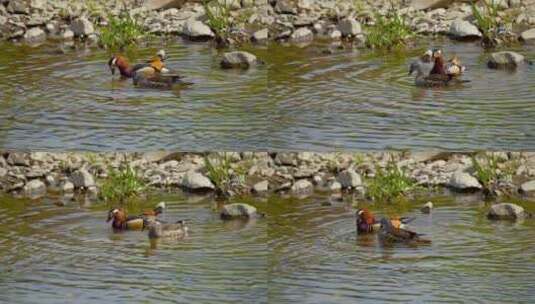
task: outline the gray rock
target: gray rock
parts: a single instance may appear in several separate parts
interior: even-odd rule
[[[465,172],[461,171],[455,171],[457,172],[453,173],[450,179],[449,184],[450,187],[461,190],[472,189],[481,189],[482,187],[478,180],[476,178],[469,174]]]
[[[10,0],[7,6],[7,10],[9,13],[16,14],[29,14],[30,12],[30,7],[28,1],[22,0]]]
[[[30,28],[23,36],[25,41],[29,44],[35,44],[40,43],[46,40],[46,33],[42,29],[38,27],[33,27],[35,28]]]
[[[343,171],[338,174],[337,179],[339,181],[343,188],[355,188],[361,186],[362,186],[362,180],[360,174],[359,174],[352,169],[348,169]]]
[[[36,179],[29,181],[23,188],[24,193],[27,195],[32,197],[41,195],[45,193],[46,191],[46,185],[41,181],[37,179]]]
[[[89,36],[89,35],[94,33],[94,28],[92,23],[87,19],[83,17],[75,20],[71,23],[71,29],[74,34],[76,37],[85,36]]]
[[[7,166],[7,162],[3,156],[2,156],[0,152],[0,168],[8,167]]]
[[[14,166],[30,166],[30,161],[28,156],[26,153],[12,152],[13,153],[9,153],[7,160],[7,164]]]
[[[520,191],[524,193],[532,192],[535,191],[535,180],[534,180],[523,183],[520,187]]]
[[[362,28],[360,23],[356,20],[351,18],[352,19],[347,18],[349,19],[342,19],[338,24],[338,28],[344,37],[345,36],[355,36],[361,34],[362,34]]]
[[[267,28],[256,31],[256,32],[253,33],[252,37],[253,41],[258,42],[264,41],[268,39],[268,34],[269,32]]]
[[[0,166],[0,178],[2,178],[6,176],[8,172],[8,170]]]
[[[60,187],[61,191],[65,193],[69,193],[74,191],[74,185],[73,183],[69,181],[66,181],[62,183]]]
[[[309,41],[313,39],[313,32],[309,29],[305,27],[302,27],[297,29],[290,35],[290,39],[295,42],[302,42]]]
[[[185,25],[183,33],[191,38],[212,38],[215,36],[211,29],[208,26],[201,22],[196,20],[188,20]]]
[[[427,202],[427,203],[423,205],[421,209],[420,209],[422,213],[429,214],[433,208],[433,203],[431,202]]]
[[[208,177],[207,177],[202,174],[192,171],[188,171],[184,176],[182,180],[181,186],[191,190],[213,190],[216,188],[215,187]]]
[[[71,176],[72,183],[73,183],[75,188],[82,188],[82,187],[87,189],[96,185],[93,177],[88,171],[84,169],[80,169],[72,173]]]
[[[478,28],[476,26],[469,22],[461,19],[456,19],[451,23],[450,28],[450,35],[451,35],[456,38],[482,37],[482,35]]]
[[[181,8],[187,0],[147,0],[143,2],[143,7],[148,10],[171,9],[169,8]]]
[[[275,164],[280,165],[297,166],[297,160],[296,153],[288,152],[280,152],[282,153],[277,153],[275,159],[274,158]]]
[[[328,185],[328,189],[333,192],[341,191],[342,187],[342,184],[339,182],[335,180],[331,180]]]
[[[526,218],[532,215],[528,213],[522,207],[515,204],[507,203],[496,204],[492,205],[487,215],[489,219],[500,220],[513,220]]]
[[[253,187],[253,191],[256,193],[262,193],[268,191],[269,186],[269,182],[266,180],[259,182],[254,185]]]
[[[525,41],[531,40],[535,39],[535,28],[534,28],[527,30],[521,33],[520,38]]]
[[[297,8],[294,2],[293,2],[289,0],[278,0],[275,6],[275,10],[277,13],[288,14],[297,14]]]
[[[302,179],[298,180],[292,185],[291,190],[294,194],[307,194],[313,191],[313,184],[309,181],[306,179]]]
[[[435,9],[440,8],[446,8],[454,2],[454,0],[412,0],[410,4],[410,6],[417,10]]]
[[[74,32],[69,29],[67,29],[61,34],[61,38],[65,40],[71,40],[73,39],[75,35],[74,36]]]
[[[37,10],[41,11],[46,9],[47,0],[31,0],[30,2],[30,6],[31,10]]]
[[[258,62],[256,56],[250,53],[242,51],[234,51],[232,52],[228,52],[224,54],[220,64],[224,68],[248,68],[254,65]]]
[[[253,218],[258,216],[256,208],[250,205],[242,203],[235,203],[231,204],[224,205],[220,213],[221,218],[227,220],[225,219],[246,218]]]
[[[498,52],[492,53],[489,59],[488,63],[488,67],[493,69],[502,68],[511,68],[513,69],[525,62],[524,56],[515,52],[509,51]]]

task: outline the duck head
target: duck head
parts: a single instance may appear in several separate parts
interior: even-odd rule
[[[357,220],[356,219],[357,230],[362,231],[369,231],[375,222],[375,218],[373,214],[368,209],[364,208],[356,210],[356,214]]]
[[[127,218],[126,214],[123,209],[119,208],[112,208],[108,213],[107,221],[105,222],[109,222],[112,221],[112,227],[116,229],[122,229],[125,227]]]
[[[108,65],[113,76],[115,73],[115,69],[118,68],[122,76],[127,77],[131,77],[130,67],[128,61],[123,57],[119,55],[114,55],[108,60]]]
[[[156,56],[160,58],[161,61],[165,61],[168,58],[166,54],[165,50],[162,49],[157,52]]]

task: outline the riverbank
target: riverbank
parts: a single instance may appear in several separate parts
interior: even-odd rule
[[[359,1],[271,0],[232,0],[220,1],[210,10],[200,1],[39,1],[9,0],[0,5],[0,35],[3,40],[22,41],[35,45],[50,39],[65,41],[76,39],[97,43],[103,29],[109,26],[111,19],[126,11],[135,19],[147,34],[159,36],[185,36],[192,40],[224,40],[225,44],[235,44],[245,42],[287,41],[306,44],[315,38],[323,38],[335,40],[350,38],[357,46],[364,45],[368,31],[378,25],[378,20],[394,11],[403,19],[412,33],[421,36],[445,35],[457,39],[479,39],[488,34],[483,26],[485,20],[499,27],[492,36],[493,43],[529,41],[535,38],[535,22],[535,1],[528,0],[497,1],[492,13],[487,12],[486,5],[479,4],[484,21],[476,17],[470,4],[464,1],[422,0],[413,0],[408,3],[401,1]]]
[[[445,189],[457,192],[480,193],[487,197],[523,197],[535,193],[535,153],[508,152],[466,153],[435,152],[317,153],[308,152],[290,153],[243,152],[207,153],[156,152],[146,153],[100,153],[78,152],[60,153],[38,152],[15,152],[5,151],[0,155],[0,190],[17,197],[39,198],[50,193],[70,195],[74,193],[87,194],[97,200],[122,201],[154,191],[179,191],[214,194],[219,197],[276,195],[306,197],[318,191],[339,194],[349,194],[361,200],[393,202],[417,195],[429,195]]]

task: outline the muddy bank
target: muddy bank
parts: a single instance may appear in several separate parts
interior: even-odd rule
[[[107,192],[123,185],[114,185],[121,179],[116,176],[128,175],[127,179],[135,179],[141,193],[157,190],[211,193],[221,197],[276,194],[306,197],[316,191],[335,193],[349,193],[359,198],[370,200],[394,200],[417,193],[431,193],[441,189],[448,189],[459,192],[481,193],[487,196],[525,196],[535,191],[535,154],[515,152],[459,153],[440,152],[314,153],[310,152],[288,153],[247,152],[205,153],[174,153],[164,152],[142,153],[76,153],[20,152],[6,151],[0,155],[0,190],[15,196],[40,197],[50,193],[89,193],[96,198],[103,197],[101,192],[104,186]]]

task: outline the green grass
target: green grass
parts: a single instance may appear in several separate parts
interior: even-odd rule
[[[214,32],[217,37],[221,39],[227,39],[229,34],[233,23],[229,4],[226,0],[222,3],[217,0],[204,0],[203,4],[206,14],[207,20],[207,24]]]
[[[104,182],[101,187],[100,198],[106,201],[114,201],[124,202],[124,201],[137,196],[146,188],[145,184],[142,178],[138,176],[137,171],[128,165],[118,169],[110,169],[108,178]]]
[[[367,29],[367,36],[366,43],[368,47],[378,49],[389,49],[404,46],[407,40],[413,36],[413,32],[403,17],[398,14],[396,10],[391,10],[385,17],[376,13],[376,24]]]
[[[250,162],[244,162],[233,164],[230,158],[226,153],[222,155],[213,156],[207,156],[204,158],[206,175],[216,187],[221,194],[226,194],[229,190],[233,190],[233,183],[237,182],[241,184],[245,183],[245,178],[250,168],[251,164]]]
[[[482,0],[483,6],[481,9],[476,5],[477,1],[471,3],[473,15],[476,21],[476,25],[482,33],[484,39],[489,41],[495,38],[499,24],[498,19],[499,5],[493,0]]]
[[[474,174],[485,189],[489,189],[500,180],[510,180],[515,173],[521,163],[517,160],[508,161],[500,159],[495,153],[482,153],[478,155],[472,155],[471,158],[474,170]]]
[[[148,35],[145,31],[142,25],[137,22],[128,12],[124,12],[117,16],[109,16],[109,21],[107,26],[100,29],[100,33],[99,42],[101,46],[111,50],[121,49],[134,44]]]
[[[405,171],[397,166],[394,160],[390,160],[384,168],[376,166],[376,172],[374,177],[367,181],[367,193],[368,197],[375,201],[391,201],[400,198],[415,187],[415,183],[411,178],[406,175]]]

